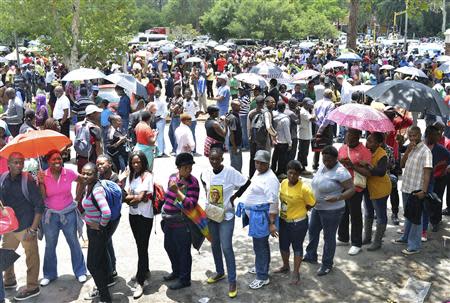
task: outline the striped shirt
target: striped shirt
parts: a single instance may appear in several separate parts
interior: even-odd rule
[[[314,105],[314,110],[316,118],[316,123],[319,132],[324,131],[322,130],[330,124],[335,124],[332,121],[327,119],[328,114],[335,108],[334,103],[329,99],[325,99],[324,97],[324,99],[317,101]]]
[[[106,199],[106,194],[102,186],[95,186],[92,192],[94,196],[100,210],[93,204],[92,199],[91,193],[83,198],[82,205],[85,211],[85,220],[87,224],[92,223],[96,223],[102,225],[100,226],[105,226],[109,223],[111,215],[111,211],[109,207],[108,203]]]
[[[183,208],[188,209],[193,209],[197,205],[199,196],[199,184],[197,179],[192,175],[186,180],[179,178],[178,174],[172,174],[169,178],[169,185],[172,180],[176,181],[179,188],[185,195],[185,200],[181,201]],[[180,212],[180,209],[174,204],[179,201],[177,201],[176,193],[172,191],[168,188],[165,195],[165,202],[163,206],[163,211],[167,214],[175,214]]]
[[[401,192],[409,194],[416,190],[421,190],[423,185],[424,168],[433,168],[432,153],[428,147],[421,141],[410,153],[407,160],[406,159],[405,168],[403,174]]]
[[[247,95],[243,95],[238,98],[240,103],[240,109],[239,114],[240,116],[244,116],[248,115],[248,114],[250,110],[250,100],[248,96]]]

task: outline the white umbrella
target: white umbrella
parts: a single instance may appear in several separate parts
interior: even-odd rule
[[[104,78],[105,77],[104,73],[98,70],[89,68],[80,68],[71,71],[62,78],[62,81],[78,81],[96,79]]]
[[[260,75],[267,79],[279,79],[283,77],[283,70],[272,62],[268,61],[264,61],[250,69],[250,73],[255,73]]]
[[[8,61],[6,58],[2,57],[0,57],[0,63],[4,63]]]
[[[269,85],[268,84],[267,80],[263,77],[257,74],[253,73],[243,73],[236,75],[234,78],[239,81],[243,82],[247,84],[253,85],[261,87],[266,87]]]
[[[442,71],[442,72],[446,74],[446,73],[450,73],[450,61],[448,61],[446,62],[441,65],[440,65],[438,69]]]
[[[279,84],[283,84],[287,85],[293,82],[294,80],[288,73],[284,72],[282,73],[282,78],[277,78],[278,85]]]
[[[261,51],[266,52],[272,51],[274,48],[270,46],[268,46],[263,48],[262,47]]]
[[[307,49],[311,48],[317,44],[313,42],[302,42],[299,44],[299,48],[303,49]]]
[[[331,61],[329,62],[323,66],[323,69],[328,70],[328,69],[332,69],[336,68],[345,67],[345,64],[341,62],[337,61]]]
[[[189,63],[199,63],[203,61],[201,58],[195,57],[191,57],[185,60],[187,61],[184,62]]]
[[[407,66],[395,69],[395,71],[403,74],[412,76],[417,77],[428,78],[428,76],[421,70],[417,68],[413,67],[405,67]]]
[[[231,49],[224,45],[218,45],[214,47],[215,50],[221,52],[227,52]]]
[[[224,43],[224,46],[230,47],[230,48],[235,46],[235,44],[231,42],[228,42]]]
[[[215,40],[211,40],[205,45],[208,47],[214,48],[215,47],[218,45],[218,42],[214,41]]]
[[[450,56],[446,55],[442,55],[438,57],[437,57],[436,61],[440,63],[450,61]]]
[[[4,58],[9,61],[16,61],[17,59],[17,55],[16,51],[14,51],[10,53],[5,56]],[[19,54],[19,58],[20,62],[22,62],[24,58],[24,55],[23,54]]]
[[[123,73],[115,73],[109,75],[105,77],[105,79],[137,95],[146,98],[147,96],[147,91],[144,85],[141,83],[135,78],[132,75]]]
[[[395,67],[391,65],[387,64],[382,66],[381,65],[380,70],[390,70],[395,69]]]
[[[313,78],[321,74],[321,73],[315,70],[307,69],[308,70],[303,70],[298,73],[295,74],[293,78],[295,79],[293,80],[302,80],[310,78]]]

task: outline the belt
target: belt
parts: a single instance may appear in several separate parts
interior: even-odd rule
[[[294,219],[281,219],[283,220],[287,223],[296,223],[304,220],[307,219],[307,216],[305,216],[300,218]]]

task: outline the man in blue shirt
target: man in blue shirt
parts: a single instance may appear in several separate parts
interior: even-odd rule
[[[125,134],[128,130],[129,118],[130,113],[132,112],[130,99],[125,93],[124,88],[120,87],[121,86],[116,86],[115,88],[116,92],[120,97],[120,98],[117,111],[119,115],[122,119],[122,130]]]
[[[217,101],[217,105],[219,108],[219,116],[223,116],[224,115],[228,112],[230,97],[231,95],[229,86],[227,84],[228,80],[228,76],[226,74],[222,74],[217,77],[217,81],[219,82],[218,95],[213,99]]]

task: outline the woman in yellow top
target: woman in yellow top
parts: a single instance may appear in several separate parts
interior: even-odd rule
[[[280,211],[279,238],[279,245],[283,263],[282,267],[275,271],[277,273],[288,273],[290,270],[289,260],[290,254],[290,246],[292,245],[294,256],[294,270],[292,276],[291,284],[298,284],[300,277],[299,270],[303,255],[303,242],[308,229],[308,222],[307,211],[315,205],[315,199],[311,187],[303,183],[299,177],[302,170],[302,166],[298,160],[291,160],[287,166],[287,179],[283,180],[280,186],[280,200],[281,204]]]
[[[388,158],[385,150],[381,147],[384,141],[384,134],[376,132],[369,135],[367,140],[366,147],[371,151],[372,155],[371,163],[365,163],[366,167],[370,173],[367,176],[367,186],[368,194],[365,198],[366,217],[364,229],[364,237],[363,244],[367,244],[371,242],[372,234],[372,228],[374,217],[374,210],[377,217],[376,232],[372,244],[368,247],[368,251],[373,251],[379,249],[382,243],[382,238],[386,229],[387,221],[387,200],[390,194],[392,186],[389,176],[387,173],[388,165]]]

